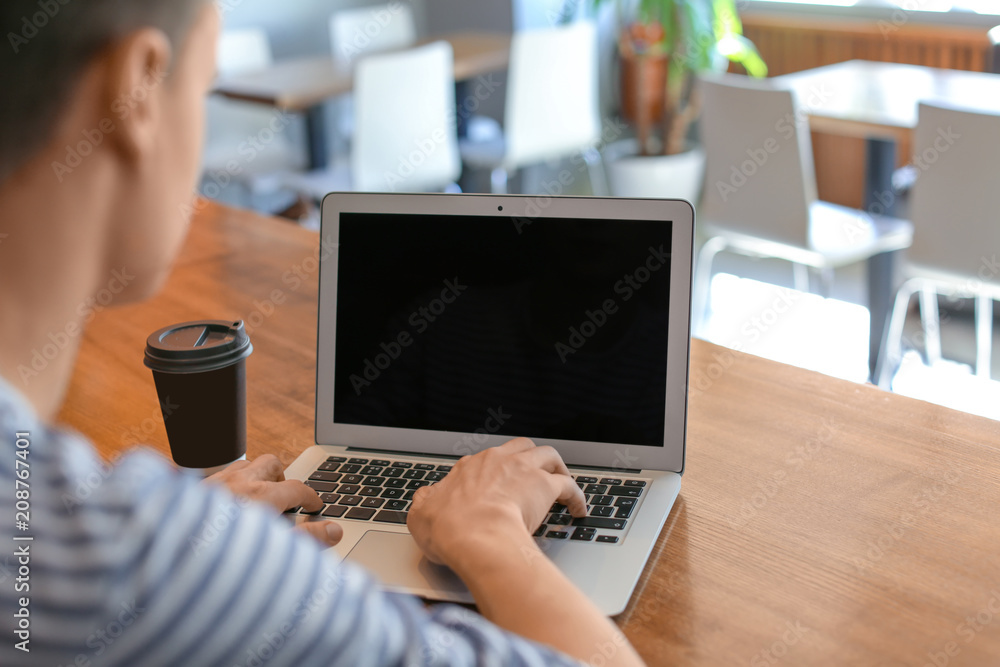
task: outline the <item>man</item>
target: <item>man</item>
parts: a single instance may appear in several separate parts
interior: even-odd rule
[[[185,236],[184,206],[195,183],[203,127],[202,102],[214,76],[214,54],[220,19],[214,6],[204,0],[6,0],[0,8],[0,91],[0,350],[0,543],[0,665],[255,665],[572,664],[578,660],[620,665],[642,664],[622,635],[538,550],[529,534],[556,499],[581,516],[585,501],[556,452],[521,439],[460,461],[440,484],[417,493],[408,525],[429,558],[449,565],[466,581],[486,619],[462,608],[444,605],[428,610],[407,596],[385,594],[366,573],[322,554],[342,534],[336,524],[317,522],[295,531],[277,513],[292,506],[319,507],[317,495],[299,482],[285,481],[273,455],[235,465],[205,484],[178,473],[158,456],[139,449],[107,471],[88,442],[49,425],[63,400],[83,326],[94,310],[87,306],[122,266],[130,273],[115,302],[141,299],[157,291]],[[16,512],[29,507],[32,542],[17,542]],[[60,353],[34,359],[56,336]]]

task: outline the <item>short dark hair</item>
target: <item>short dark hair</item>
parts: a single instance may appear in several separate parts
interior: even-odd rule
[[[1,0],[0,9],[0,86],[4,98],[0,105],[0,184],[48,142],[81,72],[97,54],[115,40],[139,28],[150,26],[162,29],[176,46],[181,43],[199,7],[208,0]]]

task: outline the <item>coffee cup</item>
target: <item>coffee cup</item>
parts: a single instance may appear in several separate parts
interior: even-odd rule
[[[147,340],[144,363],[152,371],[162,411],[172,458],[179,467],[207,476],[246,456],[246,359],[254,350],[242,321],[204,320],[181,323],[165,327],[151,334]]]

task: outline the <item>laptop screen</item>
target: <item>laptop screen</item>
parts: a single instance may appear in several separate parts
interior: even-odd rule
[[[340,220],[334,396],[335,423],[657,446],[664,446],[671,240],[671,222],[592,219],[533,219],[468,216],[341,213]]]

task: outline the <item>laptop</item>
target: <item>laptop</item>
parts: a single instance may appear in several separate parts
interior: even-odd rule
[[[533,535],[541,549],[608,616],[623,612],[679,492],[685,454],[694,210],[685,201],[617,198],[417,194],[332,193],[322,204],[315,444],[286,469],[286,478],[303,480],[321,495],[325,507],[311,514],[339,521],[345,532],[335,554],[370,569],[388,589],[437,600],[472,603],[468,590],[448,568],[427,562],[406,529],[407,511],[415,489],[444,479],[457,459],[522,435],[559,451],[588,500],[588,517],[574,518],[556,503]],[[292,511],[295,521],[310,520],[300,509]]]

